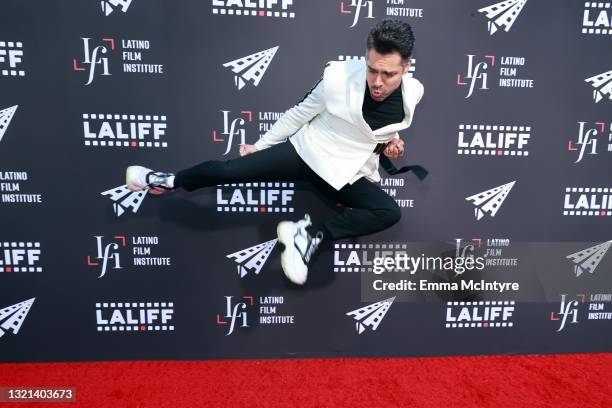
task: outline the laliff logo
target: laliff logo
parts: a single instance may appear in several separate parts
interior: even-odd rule
[[[580,300],[576,300],[566,301],[567,294],[560,294],[561,298],[560,309],[558,313],[552,312],[549,319],[553,321],[558,320],[560,321],[560,326],[557,332],[562,331],[565,327],[566,323],[574,324],[578,324],[578,309],[579,303],[585,303],[586,294],[579,294],[575,296]]]
[[[353,22],[350,28],[355,27],[359,20],[360,16],[363,16],[364,19],[373,19],[373,0],[350,0],[350,2],[347,0],[343,0],[340,5],[340,12],[343,14],[354,14]]]
[[[407,256],[408,247],[406,243],[401,244],[397,243],[382,243],[344,244],[334,243],[334,273],[354,272],[369,273],[374,271],[374,260],[377,258],[394,258]],[[395,270],[402,271],[410,271],[410,265],[397,265]]]
[[[31,307],[35,300],[35,298],[31,298],[31,299],[0,309],[0,338],[8,331],[12,331],[12,333],[16,335],[19,331]]]
[[[91,38],[81,37],[83,44],[83,50],[84,56],[82,61],[78,62],[77,58],[73,58],[72,65],[73,71],[78,72],[86,72],[88,78],[85,84],[86,86],[92,83],[96,75],[105,76],[111,76],[110,67],[110,58],[117,51],[117,47],[121,45],[121,72],[126,73],[151,74],[164,74],[164,64],[143,63],[145,53],[151,51],[151,42],[148,40],[138,40],[122,39],[118,42],[113,38],[103,38],[96,44]]]
[[[212,15],[227,15],[268,17],[283,18],[295,18],[295,13],[289,11],[291,6],[293,6],[293,0],[260,0],[256,1],[242,0],[212,0]]]
[[[608,2],[605,3],[601,2],[585,2],[583,15],[582,34],[608,35],[612,35],[612,3]]]
[[[276,53],[279,47],[278,46],[252,54],[248,56],[231,61],[223,64],[223,67],[230,68],[235,75],[234,80],[236,87],[240,90],[245,86],[247,82],[251,82],[256,87],[258,86]]]
[[[146,196],[147,190],[137,192],[133,192],[128,189],[127,185],[123,185],[111,189],[101,193],[104,196],[108,196],[113,202],[113,211],[117,217],[123,215],[126,211],[130,210],[134,213],[137,212]]]
[[[563,215],[576,216],[612,216],[612,188],[606,188],[596,187],[592,188],[586,187],[567,187],[565,190]]]
[[[534,88],[534,80],[531,79],[517,78],[519,71],[526,65],[526,61],[525,57],[505,56],[498,58],[494,55],[485,55],[483,59],[477,60],[475,54],[467,54],[468,60],[468,66],[466,75],[463,79],[461,74],[457,74],[457,86],[469,86],[466,99],[472,96],[475,90],[489,90],[489,84],[495,84],[500,88]],[[496,67],[497,60],[499,63],[499,77],[494,81],[488,82],[489,77],[489,73],[494,74],[487,69]]]
[[[511,319],[515,310],[515,301],[477,301],[471,302],[447,302],[446,315],[446,328],[485,328],[508,327],[513,327],[513,323]]]
[[[22,61],[24,55],[23,50],[23,42],[4,41],[0,41],[0,72],[2,76],[18,76],[22,77],[25,76],[25,71],[21,69],[18,69]]]
[[[126,13],[133,0],[102,0],[101,3],[102,12],[107,16],[108,16],[116,9]]]
[[[39,242],[0,242],[0,273],[39,272],[43,272],[42,266],[40,266],[41,246]]]
[[[565,257],[574,263],[574,272],[577,278],[578,277],[585,272],[593,274],[595,270],[609,249],[612,244],[612,240],[606,242],[593,246],[567,256]]]
[[[477,220],[482,219],[487,212],[492,217],[494,217],[501,207],[515,183],[517,182],[512,180],[512,182],[496,187],[474,195],[467,197],[466,200],[471,202],[475,207],[475,216]]]
[[[603,122],[595,122],[592,124],[587,124],[587,122],[578,122],[579,127],[578,136],[576,141],[570,140],[568,142],[568,151],[573,152],[577,152],[577,156],[575,164],[580,162],[586,155],[590,156],[598,154],[598,143],[603,144],[607,143],[607,151],[612,153],[612,122],[608,123],[601,121]],[[609,126],[607,131],[605,128]]]
[[[508,32],[512,26],[528,0],[506,0],[478,10],[480,13],[484,13],[489,21],[487,24],[490,35],[492,35],[501,28]]]
[[[237,267],[238,275],[242,278],[246,276],[249,272],[251,272],[258,275],[266,262],[277,242],[277,238],[230,254],[225,257],[232,259],[237,263]]]
[[[0,110],[0,141],[1,141],[18,107],[18,105],[14,105],[14,106]]]
[[[387,313],[396,297],[392,297],[346,313],[347,316],[351,316],[356,322],[356,330],[358,334],[362,334],[368,327],[374,332],[378,327]]]
[[[294,213],[294,208],[292,204],[294,192],[294,183],[290,182],[255,182],[253,183],[239,183],[220,185],[217,188],[217,212],[239,212],[262,213]]]
[[[339,55],[337,59],[339,61],[346,61],[359,60],[364,61],[366,60],[365,56],[349,55]],[[416,68],[416,59],[414,58],[410,58],[410,66],[407,74],[405,74],[406,76],[410,78],[414,77],[414,75]]]
[[[96,310],[96,316],[97,332],[105,331],[135,332],[168,331],[174,331],[175,327],[171,324],[174,316],[174,309],[173,302],[101,302],[95,304]]]
[[[161,141],[166,135],[167,124],[165,115],[138,115],[116,114],[91,114],[82,114],[83,122],[83,128],[84,142],[85,146],[118,147],[127,147],[132,148],[143,147],[164,148],[168,146],[167,142]]]
[[[501,157],[524,157],[530,155],[527,146],[531,136],[531,126],[479,125],[468,125],[460,124],[458,134],[458,149],[457,153],[460,155],[469,155]]]
[[[240,114],[242,117],[231,118],[230,116],[231,112],[223,110],[223,132],[220,132],[218,137],[217,130],[213,130],[213,142],[220,143],[227,143],[227,147],[223,155],[227,155],[234,145],[238,146],[246,143],[246,135],[244,127],[247,122],[253,122],[253,111],[241,111]]]
[[[595,102],[598,103],[607,96],[607,99],[612,100],[612,70],[605,72],[586,79],[585,78],[585,82],[591,84],[594,89],[593,92],[593,97]]]
[[[226,302],[226,309],[225,314],[223,317],[229,320],[223,320],[218,313],[216,321],[217,325],[228,325],[228,331],[226,335],[227,336],[231,335],[237,327],[244,328],[248,328],[248,316],[247,312],[248,308],[254,305],[254,296],[242,296],[241,301],[234,302],[233,300],[234,296],[225,296]]]

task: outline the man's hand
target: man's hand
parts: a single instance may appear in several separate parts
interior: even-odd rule
[[[239,147],[239,152],[240,156],[245,156],[254,153],[258,151],[257,147],[255,145],[245,144],[240,144]]]
[[[392,139],[387,145],[383,151],[384,155],[388,157],[395,158],[403,156],[404,152],[404,141],[400,139]]]

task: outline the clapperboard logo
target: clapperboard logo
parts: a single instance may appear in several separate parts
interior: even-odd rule
[[[12,331],[16,335],[19,331],[31,307],[35,300],[35,298],[31,298],[31,299],[6,307],[0,310],[0,338],[8,331]]]
[[[493,218],[501,207],[515,183],[516,181],[511,182],[480,193],[467,197],[466,200],[471,202],[475,207],[475,216],[478,221],[483,218],[485,214],[489,214]]]
[[[258,275],[266,262],[277,242],[277,238],[242,250],[228,255],[226,257],[233,260],[237,265],[237,271],[240,278],[243,278],[250,272]]]
[[[164,148],[168,146],[168,142],[162,141],[166,135],[167,124],[165,115],[104,114],[87,113],[82,115],[83,123],[83,129],[84,145],[96,147],[135,148]]]
[[[585,249],[567,256],[565,257],[574,263],[574,272],[577,278],[585,272],[593,274],[595,270],[609,249],[612,244],[612,240],[605,242]]]
[[[591,84],[594,89],[593,92],[593,98],[596,103],[598,103],[603,99],[607,97],[608,100],[612,100],[612,70],[609,71],[605,72],[586,79],[585,78],[585,82]]]
[[[14,106],[0,110],[0,141],[1,141],[18,107],[18,105],[14,105]]]
[[[103,302],[95,304],[96,310],[97,332],[109,331],[132,332],[174,331],[175,327],[171,324],[174,313],[174,307],[173,302]]]
[[[507,32],[508,32],[516,20],[518,16],[527,2],[527,0],[506,0],[478,10],[478,11],[485,14],[488,20],[487,25],[490,35],[492,35],[500,29],[500,28]]]
[[[101,193],[101,195],[109,197],[113,202],[113,210],[116,216],[119,217],[129,210],[136,213],[140,207],[147,193],[147,190],[136,192],[130,191],[126,184],[111,189]]]
[[[0,242],[0,273],[6,273],[43,272],[42,266],[40,266],[41,246],[39,242]]]
[[[515,310],[515,301],[490,301],[458,302],[447,302],[446,317],[446,328],[486,328],[513,327],[513,323],[511,319]]]
[[[604,35],[605,36],[612,35],[612,3],[608,2],[585,2],[584,6],[582,30],[582,34]]]
[[[368,328],[374,331],[376,330],[390,308],[396,297],[392,297],[349,312],[345,314],[352,317],[356,322],[356,330],[358,334],[361,334]]]
[[[339,55],[337,59],[339,61],[348,61],[359,60],[364,61],[366,60],[365,56],[347,55]],[[410,58],[410,66],[407,73],[405,75],[410,78],[414,77],[414,75],[416,67],[416,59],[414,58]]]
[[[126,13],[133,0],[103,0],[99,3],[101,3],[102,12],[108,17],[116,8],[124,13]]]
[[[258,86],[276,53],[279,47],[277,46],[250,55],[245,57],[234,60],[223,64],[223,67],[230,68],[235,75],[233,80],[239,91],[245,86],[247,82],[251,82],[256,87]]]
[[[527,148],[531,135],[531,126],[525,126],[484,125],[468,124],[460,124],[458,132],[458,155],[505,157],[525,157],[530,154]]]
[[[231,212],[264,213],[294,213],[294,208],[292,202],[295,190],[293,182],[256,182],[252,183],[237,183],[221,185],[217,186],[217,212]]]

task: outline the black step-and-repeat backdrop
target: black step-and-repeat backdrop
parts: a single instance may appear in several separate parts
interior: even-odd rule
[[[2,1],[0,19],[0,361],[36,361],[452,355],[612,351],[612,56],[612,3],[569,0],[186,0]],[[314,261],[306,287],[292,286],[281,273],[276,223],[308,214],[317,221],[344,209],[300,183],[245,183],[157,196],[129,192],[124,183],[125,167],[135,164],[172,172],[204,160],[237,158],[239,143],[253,143],[320,78],[326,61],[364,58],[366,35],[373,25],[387,16],[411,23],[416,37],[411,74],[422,82],[426,90],[411,127],[400,134],[407,144],[405,162],[424,165],[431,173],[426,179],[382,175],[381,187],[402,207],[402,221],[380,234],[327,244]]]

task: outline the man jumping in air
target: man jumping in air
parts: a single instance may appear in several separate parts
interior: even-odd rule
[[[410,126],[415,108],[423,94],[423,85],[417,80],[408,76],[414,39],[410,24],[396,20],[383,20],[372,29],[368,35],[366,61],[358,60],[331,62],[327,65],[322,78],[298,104],[284,113],[269,131],[253,145],[245,144],[240,146],[240,158],[226,161],[207,161],[173,174],[157,172],[141,166],[129,166],[126,173],[126,181],[130,190],[159,194],[179,188],[189,191],[204,187],[240,182],[287,181],[305,181],[311,183],[319,192],[346,207],[344,211],[325,221],[315,222],[308,215],[296,222],[282,221],[277,226],[278,240],[286,247],[281,255],[282,268],[288,279],[297,284],[304,284],[307,278],[309,262],[322,240],[334,240],[365,235],[384,230],[399,221],[402,213],[395,201],[380,188],[379,161],[392,174],[413,169],[421,179],[427,174],[420,166],[406,167],[397,171],[386,157],[396,158],[404,154],[404,144],[397,132]]]

